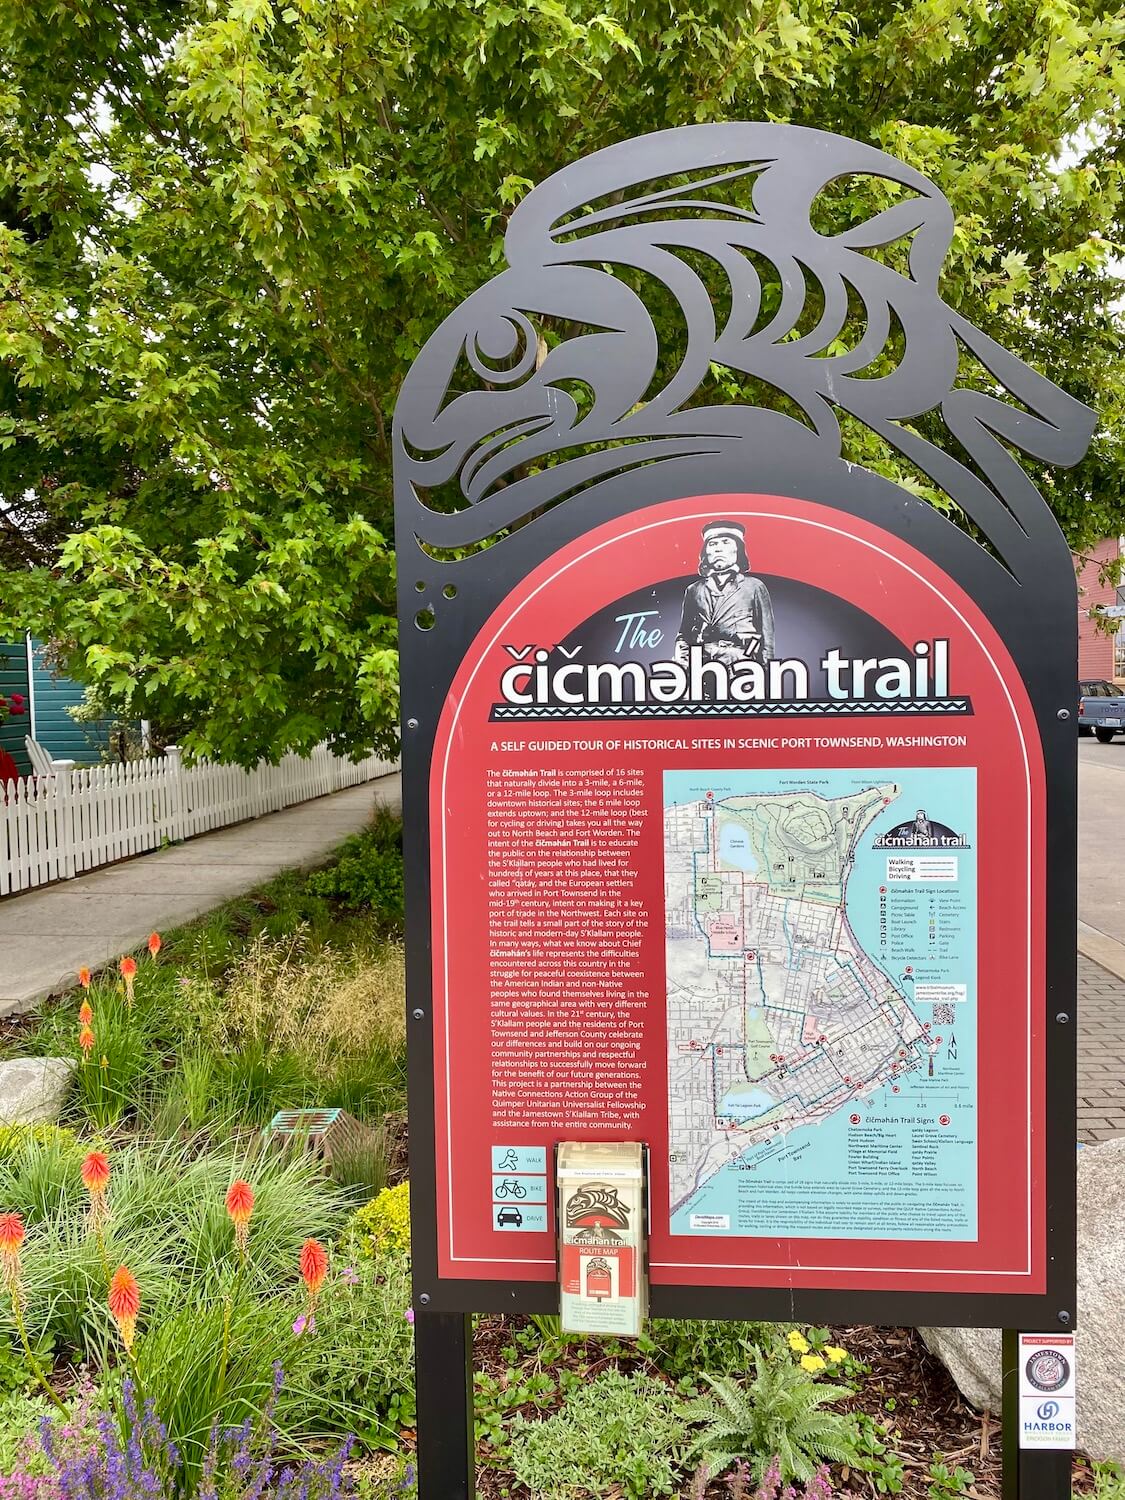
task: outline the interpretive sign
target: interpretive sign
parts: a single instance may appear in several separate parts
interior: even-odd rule
[[[1011,451],[1071,464],[1086,450],[1092,415],[943,304],[936,286],[953,219],[933,184],[875,149],[797,127],[723,124],[669,131],[601,151],[535,188],[510,217],[506,271],[468,299],[430,338],[404,384],[395,416],[404,735],[414,1252],[420,1340],[443,1312],[558,1309],[560,1232],[551,1171],[559,1142],[638,1142],[648,1154],[648,1271],[653,1314],[1056,1327],[1074,1320],[1075,579],[1061,531]],[[884,179],[900,196],[859,223],[832,221],[832,192],[850,176]],[[914,477],[910,491],[848,459],[848,423],[871,431]]]
[[[652,1152],[650,1271],[653,1286],[836,1287],[1041,1295],[1046,1289],[1044,1030],[1032,1026],[1043,1005],[1044,769],[1031,706],[1015,664],[981,609],[916,547],[820,504],[774,495],[725,494],[666,501],[594,528],[529,573],[485,626],[452,682],[435,738],[430,798],[439,1275],[556,1282],[554,1230],[542,1177],[496,1173],[498,1153],[545,1163],[561,1134],[644,1141]],[[518,1217],[507,1211],[514,1182],[526,1188]],[[988,920],[978,920],[978,888],[988,891]]]

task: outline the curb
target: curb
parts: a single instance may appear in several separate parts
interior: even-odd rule
[[[1125,981],[1125,945],[1094,928],[1080,921],[1077,925],[1077,949],[1079,954],[1095,962],[1119,979]]]

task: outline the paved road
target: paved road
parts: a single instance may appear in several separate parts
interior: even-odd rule
[[[400,777],[396,774],[221,830],[39,890],[0,900],[0,1014],[11,1012],[75,983],[79,966],[99,967],[142,945],[150,932],[184,923],[261,884],[283,870],[316,866],[346,837],[366,825],[376,801],[397,805],[400,799]]]

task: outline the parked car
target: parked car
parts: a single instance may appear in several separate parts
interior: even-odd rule
[[[1079,681],[1079,703],[1078,722],[1079,734],[1094,732],[1100,742],[1107,743],[1113,739],[1114,734],[1125,729],[1125,690],[1106,680]]]

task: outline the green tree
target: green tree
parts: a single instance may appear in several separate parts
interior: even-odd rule
[[[389,414],[408,362],[444,314],[497,267],[506,215],[532,183],[580,154],[640,132],[693,121],[769,118],[828,128],[873,142],[932,176],[951,200],[959,226],[942,288],[949,302],[1102,413],[1102,432],[1079,469],[1044,477],[1049,497],[1075,548],[1123,528],[1122,364],[1113,261],[1121,236],[1125,10],[1089,0],[869,0],[852,13],[826,0],[206,0],[0,0],[0,628],[31,628],[58,641],[70,668],[129,713],[189,726],[189,748],[245,761],[336,735],[350,748],[393,739],[397,689],[388,442]],[[897,461],[859,439],[861,457],[892,473]]]

